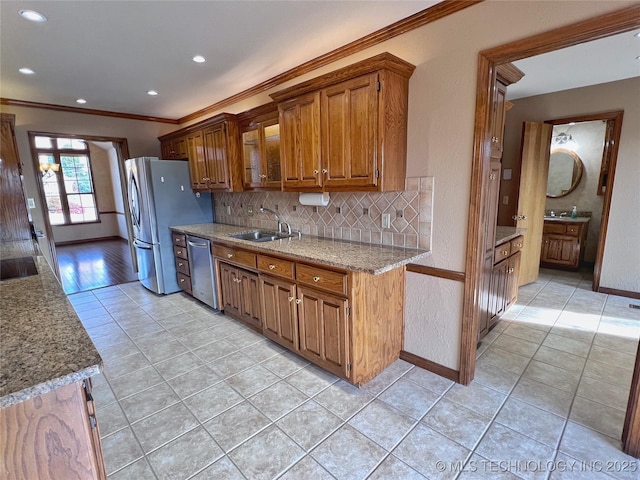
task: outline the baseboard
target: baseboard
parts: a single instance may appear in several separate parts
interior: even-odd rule
[[[128,242],[127,240],[119,236],[110,236],[108,237],[104,237],[88,239],[80,240],[75,240],[63,242],[55,242],[55,246],[63,246],[88,243],[104,241],[121,240]]]
[[[400,359],[406,361],[426,370],[456,382],[459,383],[460,372],[449,368],[442,365],[419,356],[405,351],[400,351]]]
[[[627,291],[623,290],[613,289],[605,287],[599,287],[597,292],[602,293],[626,297],[637,299],[640,299],[640,292]]]

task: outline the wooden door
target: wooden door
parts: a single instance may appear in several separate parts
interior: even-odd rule
[[[222,309],[228,314],[238,317],[240,316],[240,308],[241,302],[238,284],[238,270],[235,268],[221,261],[219,265],[222,300]]]
[[[187,135],[186,140],[188,152],[189,166],[192,188],[195,190],[204,189],[208,189],[208,176],[203,141],[203,135],[201,130]]]
[[[309,93],[279,105],[279,121],[281,133],[281,156],[283,188],[292,190],[301,189],[321,189],[322,183],[320,149],[320,92]]]
[[[288,348],[294,350],[298,350],[299,345],[298,330],[298,323],[296,301],[296,285],[288,281],[279,280],[268,276],[260,275],[260,288],[262,308],[263,328],[263,334],[267,337]]]
[[[205,155],[209,179],[208,184],[210,189],[215,190],[226,190],[230,188],[230,180],[228,166],[226,131],[226,127],[224,122],[208,128],[204,130],[204,141]]]
[[[3,242],[19,240],[27,240],[31,238],[31,231],[21,176],[21,165],[13,128],[13,116],[3,114],[1,119],[0,154],[2,161],[0,168],[0,235]]]
[[[325,89],[321,92],[321,125],[323,180],[324,186],[339,187],[369,187],[377,185],[377,156],[378,84],[378,75],[374,73],[341,83]]]
[[[298,290],[298,298],[300,302],[298,306],[299,332],[299,350],[301,354],[323,368],[342,377],[348,378],[348,339],[346,310],[349,302],[345,299],[300,286]]]
[[[519,277],[519,286],[534,282],[538,277],[544,217],[552,125],[539,123],[525,122],[524,126],[521,159],[521,173],[517,214],[515,226],[524,230],[524,236]]]
[[[239,307],[240,311],[240,318],[253,327],[260,330],[262,329],[262,320],[258,276],[254,273],[239,268],[237,274],[240,303]]]

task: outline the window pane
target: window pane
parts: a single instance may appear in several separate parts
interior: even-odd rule
[[[45,196],[59,196],[59,187],[57,181],[55,182],[43,182],[43,184]]]
[[[95,206],[93,195],[89,194],[85,194],[80,196],[82,206],[86,209],[87,208],[94,208]]]
[[[68,175],[72,173],[67,173],[67,171],[71,172],[75,167],[75,156],[61,155],[60,160],[62,167],[65,172],[65,175]]]
[[[76,139],[62,138],[57,138],[57,145],[58,149],[66,149],[83,150],[87,150],[87,146],[85,141]]]
[[[61,200],[59,196],[48,196],[47,194],[46,199],[50,222],[53,225],[60,225],[65,223]]]
[[[47,137],[37,136],[35,138],[35,144],[36,148],[50,149],[53,148],[51,138]]]

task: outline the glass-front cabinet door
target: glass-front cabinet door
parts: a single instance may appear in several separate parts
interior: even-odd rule
[[[261,122],[253,123],[242,132],[243,172],[243,183],[245,189],[281,189],[280,152],[280,135],[278,119],[276,118]]]

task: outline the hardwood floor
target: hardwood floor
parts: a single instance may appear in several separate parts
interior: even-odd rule
[[[65,293],[70,294],[130,282],[137,280],[137,275],[133,270],[128,242],[123,239],[111,239],[77,244],[56,246],[57,255],[62,285]]]

